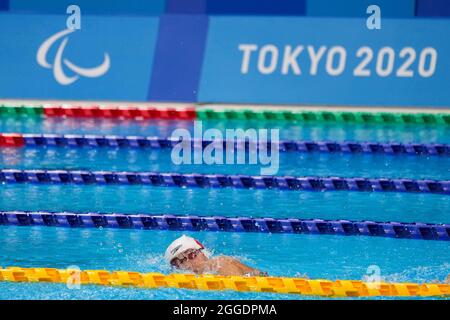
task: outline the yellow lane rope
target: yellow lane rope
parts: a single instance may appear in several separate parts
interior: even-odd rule
[[[111,286],[122,286],[148,288],[158,288],[163,287],[204,290],[228,290],[309,295],[331,297],[386,296],[399,296],[403,297],[420,296],[428,297],[435,296],[450,296],[450,285],[434,283],[419,284],[415,283],[368,283],[357,280],[338,280],[334,281],[318,279],[314,280],[302,278],[274,277],[253,277],[208,275],[176,274],[165,275],[158,273],[143,273],[126,271],[86,270],[82,271],[70,269],[34,268],[7,267],[9,268],[0,268],[0,281],[23,282],[36,282],[69,283],[89,284]]]

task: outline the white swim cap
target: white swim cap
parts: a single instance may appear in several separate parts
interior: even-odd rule
[[[171,261],[178,255],[190,249],[200,249],[198,250],[204,249],[204,246],[197,240],[191,237],[185,236],[187,235],[182,235],[181,237],[175,240],[170,244],[165,253],[165,257],[166,261],[170,264]]]

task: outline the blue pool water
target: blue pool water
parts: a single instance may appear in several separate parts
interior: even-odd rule
[[[286,276],[301,276],[306,275],[312,278],[336,279],[340,278],[362,279],[369,265],[378,265],[384,278],[389,281],[414,281],[421,282],[443,279],[450,268],[448,246],[446,242],[395,240],[383,238],[318,236],[308,235],[210,233],[204,232],[194,234],[198,239],[217,253],[234,256],[246,263],[268,271],[271,275]],[[119,230],[75,229],[40,227],[0,227],[1,262],[6,265],[45,267],[50,264],[54,267],[63,268],[73,265],[78,266],[82,269],[133,270],[144,272],[157,272],[168,273],[172,270],[162,262],[164,248],[176,237],[180,236],[181,232]],[[65,286],[8,284],[0,282],[0,298],[11,298],[16,294],[22,297],[46,298],[49,293],[52,297],[65,298],[85,298],[84,293],[90,298],[156,298],[160,299],[177,298],[216,298],[220,299],[249,298],[305,298],[290,295],[279,296],[275,294],[245,294],[233,292],[215,292],[183,291],[170,289],[156,290],[123,290],[95,287],[84,287],[80,290],[69,290]]]
[[[81,169],[102,170],[133,171],[157,171],[161,172],[242,174],[261,175],[261,168],[269,166],[243,164],[237,165],[199,165],[189,164],[175,165],[171,160],[171,149],[158,150],[148,149],[125,148],[57,147],[28,147],[26,148],[6,148],[0,149],[0,166],[4,168],[29,169],[43,168],[52,169],[66,169],[77,170]],[[436,156],[390,155],[377,154],[371,155],[360,154],[322,153],[305,153],[289,152],[280,154],[278,175],[315,176],[371,177],[376,178],[384,177],[397,178],[423,178],[444,180],[450,178],[450,157]]]
[[[55,185],[9,184],[0,186],[0,210],[44,210],[55,211],[214,215],[235,216],[312,218],[441,223],[450,223],[450,197],[444,195],[424,194],[347,192],[311,192],[268,190],[207,189],[170,188],[132,185]],[[235,256],[248,264],[278,276],[308,276],[312,278],[341,279],[362,279],[370,265],[378,265],[386,281],[422,282],[441,281],[450,273],[450,244],[442,241],[408,240],[383,238],[278,234],[196,232],[191,233],[215,253]],[[75,265],[83,269],[132,270],[144,272],[172,272],[162,259],[166,247],[181,232],[98,229],[77,229],[42,227],[12,227],[0,226],[0,266],[6,266],[66,268]],[[145,149],[81,148],[48,148],[0,149],[0,168],[114,170],[259,174],[259,167],[249,165],[219,166],[195,165],[174,166],[170,160],[170,152]],[[311,153],[281,154],[279,175],[291,175],[388,177],[450,179],[450,159],[445,157],[370,155],[357,154],[351,155]],[[33,299],[267,299],[306,298],[290,295],[225,292],[208,292],[170,289],[148,290],[85,286],[78,290],[68,290],[65,285],[45,284],[23,284],[0,282],[0,299],[28,298]],[[280,138],[285,139],[380,141],[450,143],[450,130],[443,127],[409,126],[367,126],[307,125],[270,123],[280,128]],[[123,122],[99,120],[52,119],[40,120],[0,119],[0,132],[44,133],[82,133],[169,136],[174,128],[181,126],[191,130],[192,122]],[[243,124],[238,122],[204,122],[204,127],[232,128]],[[245,127],[255,127],[256,122]]]
[[[279,129],[280,139],[315,140],[328,140],[341,141],[345,140],[362,141],[376,141],[380,142],[393,141],[433,143],[450,143],[450,128],[445,126],[409,125],[366,125],[318,124],[272,121],[202,121],[203,129],[214,128],[224,130],[228,128],[252,128],[256,129],[273,128]],[[0,132],[34,133],[57,133],[62,134],[66,133],[89,134],[145,135],[170,136],[175,128],[186,128],[193,134],[193,126],[191,121],[144,121],[97,119],[85,119],[81,122],[74,118],[63,119],[59,118],[4,118],[0,119]]]
[[[362,220],[441,223],[450,223],[449,208],[450,204],[448,196],[432,194],[371,193],[357,192],[307,192],[268,190],[218,189],[199,189],[152,187],[135,185],[129,186],[115,185],[101,186],[89,185],[85,186],[69,185],[3,185],[0,189],[0,205],[3,210],[32,210],[121,213],[179,214],[270,217],[279,218],[285,217]]]

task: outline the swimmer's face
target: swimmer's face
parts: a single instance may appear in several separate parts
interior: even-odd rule
[[[171,265],[176,268],[184,270],[188,270],[192,271],[196,273],[202,271],[204,264],[208,259],[204,253],[200,250],[191,249],[184,252],[171,261]]]

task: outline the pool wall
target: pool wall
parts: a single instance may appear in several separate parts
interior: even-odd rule
[[[363,11],[359,17],[340,15],[337,10],[333,18],[324,13],[317,16],[250,15],[182,14],[143,15],[123,14],[82,14],[81,30],[67,29],[65,12],[49,12],[35,8],[0,11],[0,46],[0,69],[4,75],[0,80],[0,97],[5,98],[36,99],[88,99],[99,100],[244,103],[418,107],[426,108],[435,107],[445,108],[450,106],[450,94],[446,87],[450,80],[450,62],[444,58],[450,56],[450,43],[446,40],[450,30],[450,19],[446,17],[434,18],[404,17],[386,14],[382,3],[381,30],[367,27],[369,15]],[[51,72],[55,66],[55,51],[63,43],[69,43],[62,54],[68,63],[58,66],[59,73]],[[94,73],[87,77],[70,70],[77,67],[93,66]],[[226,8],[213,1],[214,6],[227,13]]]

